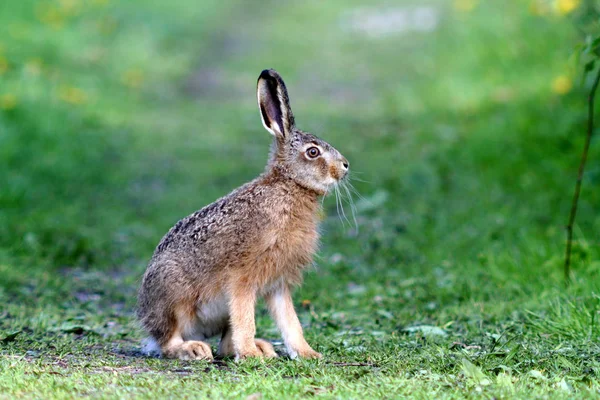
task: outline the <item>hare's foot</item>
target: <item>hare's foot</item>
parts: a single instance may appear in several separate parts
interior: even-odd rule
[[[317,352],[314,350],[308,345],[304,346],[298,349],[294,352],[297,353],[291,358],[296,358],[315,359],[322,358],[322,354]],[[289,355],[292,356],[292,354]]]
[[[277,356],[272,345],[268,342],[262,339],[256,339],[247,346],[245,346],[235,352],[236,360],[244,359],[249,357],[264,358],[273,358]]]
[[[185,341],[176,345],[168,347],[163,350],[163,355],[168,358],[177,358],[183,360],[213,360],[212,350],[208,344],[201,341]]]
[[[269,342],[265,340],[261,339],[255,339],[254,341],[257,348],[262,354],[263,357],[268,358],[274,358],[278,357],[278,356],[274,349],[273,345]]]
[[[261,339],[254,339],[253,345],[252,347],[252,342],[238,353],[241,354],[236,354],[230,332],[229,330],[223,336],[220,342],[218,353],[221,356],[236,356],[236,358],[258,357],[273,358],[278,356],[273,347],[268,341]]]

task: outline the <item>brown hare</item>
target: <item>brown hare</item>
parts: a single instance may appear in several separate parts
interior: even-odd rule
[[[348,174],[349,163],[335,148],[311,134],[303,132],[296,128],[285,84],[278,73],[273,69],[261,71],[257,85],[258,104],[263,125],[274,137],[267,167],[263,174],[224,197],[179,221],[160,241],[147,268],[139,291],[137,315],[164,357],[184,359],[212,359],[211,347],[203,340],[221,334],[218,355],[235,356],[236,360],[247,357],[277,357],[273,347],[268,341],[255,338],[255,305],[258,297],[263,296],[282,335],[289,357],[318,358],[322,357],[306,341],[292,302],[291,288],[301,282],[304,267],[310,264],[318,246],[319,198],[325,195]]]

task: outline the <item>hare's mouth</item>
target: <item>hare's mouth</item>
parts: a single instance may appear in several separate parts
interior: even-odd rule
[[[330,176],[327,180],[324,185],[328,190],[337,187],[343,181],[344,177],[340,177],[340,178],[334,176]]]
[[[329,168],[329,173],[330,177],[334,182],[336,184],[343,181],[348,175],[348,169],[333,165]]]

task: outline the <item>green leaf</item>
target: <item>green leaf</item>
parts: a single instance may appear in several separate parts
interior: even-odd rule
[[[583,74],[581,76],[581,85],[583,85],[588,74],[595,70],[596,64],[596,59],[592,59],[585,63],[584,68]]]
[[[584,67],[584,73],[586,74],[590,72],[595,68],[595,64],[596,60],[594,59],[586,63]]]

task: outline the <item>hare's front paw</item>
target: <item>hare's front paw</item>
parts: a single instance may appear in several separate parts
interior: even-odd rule
[[[210,346],[204,342],[198,341],[186,341],[177,346],[169,349],[164,352],[165,356],[169,358],[177,358],[183,360],[212,360],[213,358],[212,352]]]
[[[236,352],[236,361],[239,360],[251,357],[264,358],[274,358],[278,356],[273,347],[270,343],[262,339],[254,339],[254,341],[250,344]]]
[[[317,359],[318,359],[322,358],[322,354],[317,352],[314,350],[309,346],[298,349],[294,352],[296,353],[294,358]]]
[[[261,352],[257,346],[249,346],[249,347],[236,352],[235,360],[237,361],[248,358],[260,358],[264,357],[262,352]]]

